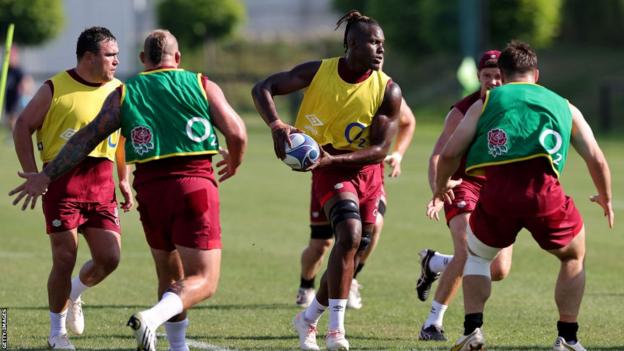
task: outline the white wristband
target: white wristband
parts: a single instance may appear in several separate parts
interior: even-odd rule
[[[402,161],[402,156],[400,152],[396,151],[392,153],[391,156],[396,159],[399,163]]]

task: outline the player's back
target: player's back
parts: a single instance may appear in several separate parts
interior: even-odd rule
[[[564,201],[565,195],[555,174],[546,157],[539,157],[524,161],[485,167],[487,181],[481,190],[480,199],[481,204],[488,213],[522,217],[526,216],[543,215],[551,213],[558,209]]]

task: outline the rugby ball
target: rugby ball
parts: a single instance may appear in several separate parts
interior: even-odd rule
[[[316,141],[309,136],[303,133],[291,133],[289,137],[291,145],[285,144],[285,157],[282,161],[293,169],[298,170],[304,170],[315,164],[320,159],[320,150]]]

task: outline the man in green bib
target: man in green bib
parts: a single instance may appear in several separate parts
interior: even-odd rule
[[[57,156],[39,173],[25,173],[26,182],[12,191],[18,201],[23,197],[35,199],[45,191],[48,184],[76,165],[102,140],[120,128],[126,139],[125,149],[128,163],[136,163],[133,185],[136,191],[141,221],[156,266],[159,302],[151,308],[134,314],[128,322],[136,337],[138,351],[156,351],[156,328],[164,324],[171,351],[189,351],[185,336],[187,325],[186,310],[213,295],[217,288],[220,273],[221,255],[221,230],[219,218],[219,196],[211,159],[219,150],[215,127],[224,135],[228,151],[220,151],[225,158],[217,164],[221,182],[236,174],[248,141],[242,120],[229,104],[218,86],[201,74],[194,73],[178,68],[181,56],[176,39],[168,30],[154,30],[147,36],[140,57],[146,70],[131,79],[108,96],[95,120],[75,134]]]
[[[556,93],[536,84],[538,78],[537,57],[532,49],[525,43],[513,41],[503,51],[498,61],[504,85],[488,92],[485,102],[479,100],[471,107],[442,152],[438,165],[434,198],[428,210],[429,216],[436,203],[453,199],[452,189],[458,182],[449,180],[462,157],[467,151],[466,174],[485,174],[487,180],[481,190],[480,197],[467,229],[468,256],[463,278],[465,315],[464,332],[451,351],[484,350],[485,341],[482,330],[484,306],[491,292],[490,264],[500,250],[513,244],[519,231],[525,227],[542,248],[560,259],[561,265],[555,289],[555,299],[559,311],[558,336],[553,347],[554,351],[585,350],[577,340],[577,319],[583,294],[585,279],[584,275],[585,235],[583,221],[571,198],[564,193],[558,179],[564,167],[570,143],[586,163],[598,194],[590,198],[603,208],[609,227],[613,227],[614,217],[611,201],[611,179],[608,164],[594,137],[591,129],[578,109]]]

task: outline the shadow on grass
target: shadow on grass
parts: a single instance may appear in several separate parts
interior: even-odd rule
[[[552,350],[552,346],[539,345],[527,346],[497,346],[499,345],[491,346],[486,346],[488,351],[495,351],[499,350],[508,351],[517,351],[540,350]],[[622,346],[602,347],[593,347],[590,345],[584,345],[588,350],[597,351],[620,351],[623,349]],[[418,350],[417,348],[413,350]]]
[[[211,304],[196,306],[192,307],[192,310],[201,310],[205,309],[210,310],[272,310],[281,309],[294,310],[293,304],[282,304],[231,304],[227,305],[221,304],[209,305]],[[84,309],[122,309],[139,310],[151,308],[153,305],[123,305],[101,304],[87,304],[82,305]],[[8,306],[9,311],[12,310],[48,310],[48,306]]]
[[[355,343],[352,347],[352,350],[372,350],[383,351],[400,350],[423,351],[432,351],[449,350],[450,345],[445,343],[435,346],[405,346],[407,340],[399,338],[394,338],[372,337],[365,338],[353,336]],[[297,337],[292,335],[272,336],[216,336],[215,334],[214,339],[228,340],[233,341],[240,340],[251,341],[292,340],[293,345],[297,345]],[[551,350],[551,346],[543,345],[511,346],[492,345],[487,347],[487,351],[524,351]],[[130,335],[109,334],[107,335],[98,335],[82,336],[81,339],[103,339],[132,340],[135,338]],[[227,350],[237,351],[254,350],[288,350],[281,347],[267,347],[267,345],[256,345],[258,346],[234,347],[223,347]],[[587,350],[598,351],[623,351],[623,346],[595,347],[589,345]],[[363,340],[377,341],[388,345],[381,345],[358,347],[356,340]],[[127,348],[103,348],[101,344],[100,346],[91,348],[79,348],[92,351],[116,351],[127,350]],[[44,350],[44,347],[34,348],[28,347],[11,348],[11,350],[36,351]],[[201,342],[203,338],[191,335],[187,337],[192,340]],[[401,346],[392,345],[392,341],[401,341]],[[415,341],[415,344],[420,343]]]
[[[228,305],[224,304],[206,305],[194,306],[192,309],[202,310],[200,309],[219,310],[275,310],[279,309],[290,310],[295,310],[298,308],[292,304],[286,303],[275,303],[273,304],[230,304]]]
[[[83,350],[98,351],[128,351],[128,348],[108,348],[104,349],[98,348],[79,348]],[[42,346],[43,347],[35,348],[12,348],[11,350],[32,351],[37,351],[48,350],[47,348]]]
[[[541,345],[539,346],[509,347],[489,347],[487,351],[494,351],[501,350],[506,351],[551,350],[551,348]],[[259,347],[226,348],[229,350],[245,351],[246,350],[289,350],[291,349],[277,348],[268,348],[265,346],[257,346]],[[352,347],[352,350],[368,350],[387,351],[396,350],[396,347]],[[427,351],[448,350],[449,346],[439,346],[440,347],[417,348],[419,347],[411,348],[400,348],[415,351]],[[98,351],[128,351],[128,348],[87,348],[83,350]],[[595,348],[590,346],[591,351],[622,351],[622,346],[618,346],[602,348]],[[39,348],[16,348],[11,350],[32,351],[46,350],[43,347]]]
[[[589,296],[602,297],[620,297],[618,298],[624,297],[624,293],[620,293],[604,292],[599,292],[587,293],[586,291],[585,296],[585,297]]]
[[[146,305],[98,305],[84,304],[82,308],[89,309],[146,309],[152,306]],[[46,311],[50,308],[46,305],[47,306],[8,306],[9,311],[12,310],[46,310]]]

